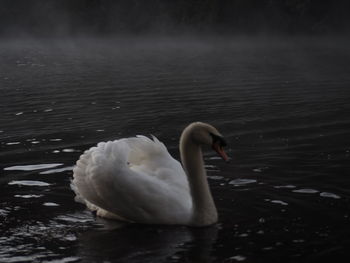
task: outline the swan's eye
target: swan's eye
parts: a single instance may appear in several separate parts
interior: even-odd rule
[[[219,147],[223,147],[227,146],[227,144],[224,138],[220,136],[210,133],[211,136],[213,140],[213,144],[218,144],[221,146]]]

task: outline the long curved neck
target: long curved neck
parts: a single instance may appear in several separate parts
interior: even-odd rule
[[[201,146],[192,141],[190,131],[185,130],[182,135],[180,139],[180,151],[182,163],[188,178],[191,193],[193,204],[193,216],[191,224],[195,226],[201,226],[210,225],[216,223],[218,218],[217,211],[210,190],[206,176],[202,154]]]

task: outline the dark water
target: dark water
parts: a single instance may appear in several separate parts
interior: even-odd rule
[[[350,247],[350,60],[349,41],[338,39],[303,38],[281,40],[280,39],[154,39],[22,41],[2,41],[0,45],[0,135],[1,141],[0,162],[0,262],[270,262],[319,262],[325,260],[339,260]],[[232,163],[226,164],[209,151],[205,156],[210,183],[220,216],[220,223],[215,226],[199,229],[180,227],[125,225],[96,218],[81,205],[74,202],[74,196],[69,186],[73,165],[83,151],[98,142],[140,134],[154,134],[167,145],[172,155],[178,158],[178,138],[183,128],[189,123],[198,120],[208,122],[216,126],[227,138]]]

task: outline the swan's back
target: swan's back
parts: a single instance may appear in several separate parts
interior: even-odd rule
[[[123,219],[131,222],[161,224],[186,224],[190,221],[192,204],[188,183],[185,173],[180,163],[171,157],[165,146],[153,136],[153,140],[142,136],[100,143],[86,151],[80,157],[74,169],[74,176],[72,187],[76,194],[76,200],[85,203],[89,208],[97,211],[98,215],[108,217]]]

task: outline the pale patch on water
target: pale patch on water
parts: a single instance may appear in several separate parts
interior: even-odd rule
[[[213,156],[208,158],[210,160],[221,160],[222,158],[217,156]]]
[[[4,170],[8,170],[15,171],[13,170],[24,171],[31,171],[43,169],[47,169],[52,168],[63,165],[63,163],[52,163],[50,164],[45,164],[27,165],[13,166],[9,167],[5,167]]]
[[[221,180],[225,178],[222,176],[208,176],[209,179],[214,180]]]
[[[218,166],[212,165],[205,165],[205,169],[208,171],[214,172],[212,171],[216,172],[219,172],[220,170],[216,167]]]
[[[295,243],[302,243],[306,241],[302,239],[301,239],[296,239],[292,241]]]
[[[268,167],[256,167],[258,168],[254,168],[253,171],[254,172],[260,173],[268,169]]]
[[[90,213],[79,213],[81,214],[76,213],[74,214],[60,215],[55,218],[55,220],[66,222],[75,223],[81,223],[94,222],[94,220]]]
[[[52,260],[48,261],[44,261],[44,263],[63,263],[78,262],[82,259],[78,257],[67,257],[65,258]]]
[[[52,142],[61,141],[63,140],[59,138],[55,138],[53,139],[49,139],[49,141],[54,141]]]
[[[338,199],[342,198],[340,196],[333,193],[327,192],[321,192],[320,195],[321,197],[325,197],[330,198]]]
[[[234,260],[238,262],[245,261],[246,259],[246,257],[241,255],[235,255],[237,256],[233,256],[228,259],[233,260]]]
[[[68,166],[70,167],[65,167],[57,169],[53,169],[41,172],[39,173],[42,174],[49,174],[58,173],[66,171],[72,171],[74,167],[75,166]]]
[[[0,216],[3,216],[4,217],[8,215],[9,211],[5,209],[0,209]]]
[[[273,247],[265,247],[261,249],[265,251],[273,250],[275,248]]]
[[[274,186],[274,188],[278,189],[282,188],[293,189],[291,188],[296,188],[296,186],[292,185],[282,185],[278,186]]]
[[[33,198],[39,198],[43,196],[43,195],[28,194],[26,195],[16,195],[13,197],[20,198],[26,198],[24,199]]]
[[[39,181],[27,180],[23,180],[21,181],[12,181],[8,183],[8,185],[12,185],[29,186],[49,186],[50,184],[45,182]]]
[[[71,234],[70,234],[66,236],[65,237],[64,239],[69,241],[73,241],[77,240],[77,237],[75,235]]]
[[[35,262],[38,257],[37,258],[34,254],[33,256],[19,256],[3,257],[2,262],[6,262],[10,263],[17,262]],[[40,257],[42,257],[41,255]]]
[[[288,205],[288,203],[280,200],[270,200],[271,203],[278,204],[286,206]]]
[[[0,237],[0,247],[2,248],[0,252],[0,262],[76,262],[80,260],[80,258],[73,256],[60,255],[51,250],[43,244],[54,241],[55,243],[62,244],[60,248],[64,250],[70,246],[68,243],[62,243],[62,241],[74,242],[77,239],[75,233],[70,233],[68,225],[60,224],[52,220],[47,225],[37,220],[35,224],[24,225],[10,230],[10,235],[2,237]],[[28,243],[28,238],[34,239],[36,244]]]
[[[59,204],[52,202],[46,202],[42,204],[44,205],[42,206],[49,206],[50,207],[55,206],[59,206]]]
[[[80,151],[75,149],[69,148],[65,148],[67,149],[63,149],[62,152],[69,153],[75,152],[79,152]]]
[[[239,186],[248,184],[255,183],[258,181],[254,179],[236,179],[232,180],[228,183],[233,185],[235,186]]]
[[[296,193],[300,193],[311,194],[317,193],[320,191],[313,189],[299,189],[298,190],[294,190],[292,191]]]
[[[6,145],[17,145],[21,143],[22,142],[10,142],[6,143]]]

